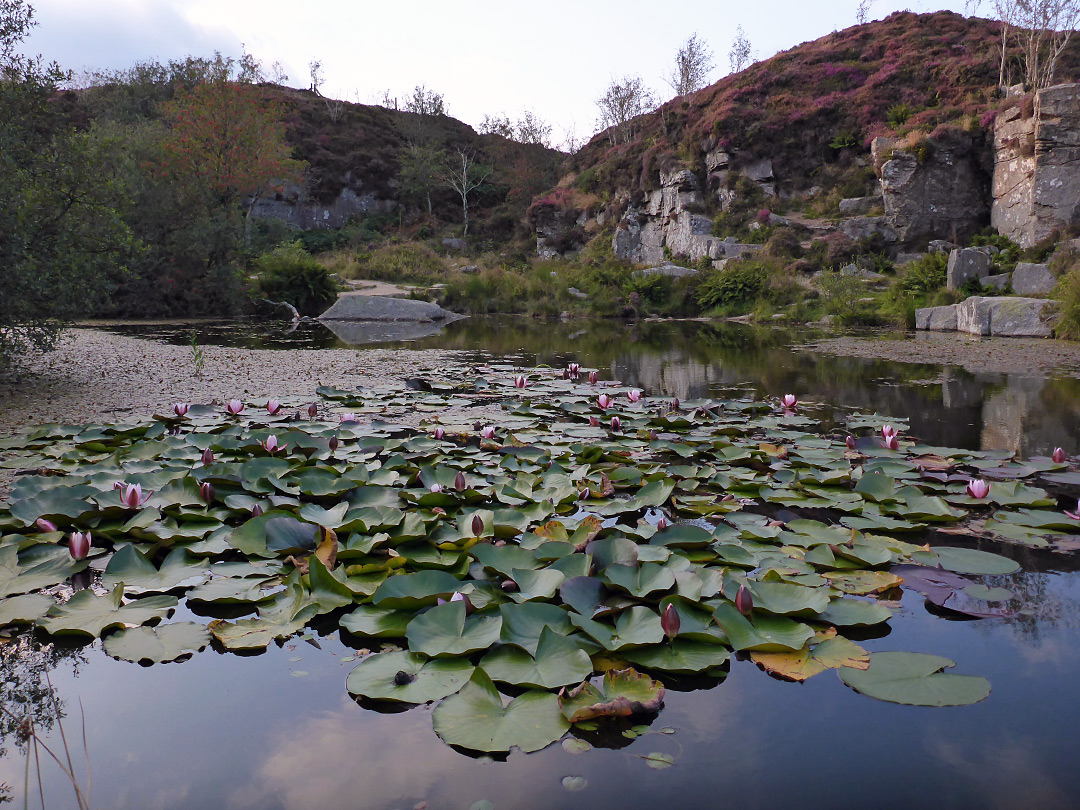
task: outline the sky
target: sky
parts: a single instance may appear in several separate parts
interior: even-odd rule
[[[570,134],[585,140],[596,130],[596,101],[614,80],[637,73],[663,101],[674,95],[662,78],[670,74],[678,48],[694,32],[711,46],[716,67],[709,79],[714,81],[729,73],[728,54],[738,26],[742,26],[758,60],[854,24],[859,0],[711,0],[547,0],[525,3],[518,0],[322,0],[311,4],[276,0],[31,0],[38,23],[24,49],[77,72],[89,69],[118,69],[149,58],[162,61],[218,51],[237,58],[244,48],[268,66],[280,61],[293,87],[308,87],[312,59],[322,62],[324,96],[372,104],[384,96],[404,98],[419,84],[443,95],[449,114],[476,127],[486,115],[506,115],[514,120],[528,109],[552,125],[556,146]],[[877,0],[870,5],[869,19],[879,19],[897,10],[925,12],[946,8],[963,11],[964,0]]]

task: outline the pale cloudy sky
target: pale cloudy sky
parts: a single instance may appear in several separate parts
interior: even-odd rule
[[[728,72],[728,54],[737,26],[742,25],[759,59],[855,23],[858,0],[560,0],[328,0],[305,2],[274,0],[32,0],[39,23],[26,48],[71,69],[125,67],[142,58],[166,60],[187,55],[240,54],[242,45],[267,65],[280,60],[295,86],[309,86],[308,62],[321,59],[325,76],[323,94],[371,104],[386,91],[401,97],[420,83],[444,95],[450,114],[475,126],[488,114],[505,113],[513,119],[529,108],[554,125],[557,141],[571,127],[579,137],[591,135],[595,122],[595,102],[614,78],[637,73],[663,99],[673,95],[662,79],[670,70],[677,47],[694,31],[713,47],[716,65],[713,81]],[[930,11],[942,8],[963,9],[964,0],[877,0],[870,7],[870,18],[879,19],[896,10]]]

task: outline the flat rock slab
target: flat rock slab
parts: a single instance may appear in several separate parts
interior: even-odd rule
[[[1025,263],[1021,262],[1017,264],[1012,277],[1012,286],[1015,293],[1023,296],[1046,295],[1052,293],[1057,283],[1057,279],[1046,264]]]
[[[935,331],[955,331],[957,327],[957,305],[944,306],[916,309],[916,329]]]
[[[939,307],[923,308],[916,311],[916,329],[934,331],[958,331],[981,336],[1019,337],[1049,337],[1052,331],[1049,316],[1055,302],[1043,299],[1012,297],[971,297],[958,304]]]
[[[321,321],[406,321],[418,323],[449,322],[466,317],[448,311],[433,303],[418,300],[366,295],[344,294],[325,312],[318,317]]]
[[[638,277],[643,277],[653,275],[660,275],[675,278],[698,275],[699,271],[697,269],[680,266],[672,263],[666,263],[661,265],[640,270],[634,271],[631,276]]]

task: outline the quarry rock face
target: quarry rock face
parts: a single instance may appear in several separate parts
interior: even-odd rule
[[[1035,93],[1032,115],[1025,117],[1025,105],[1016,106],[998,115],[994,130],[995,156],[991,223],[999,232],[1026,248],[1036,244],[1056,230],[1063,230],[1080,222],[1080,84],[1063,84]]]
[[[916,311],[916,329],[939,331],[957,331],[975,335],[1009,337],[1049,337],[1052,331],[1051,319],[1055,306],[1054,302],[1044,299],[1013,297],[981,297],[975,296],[954,305],[920,309]]]

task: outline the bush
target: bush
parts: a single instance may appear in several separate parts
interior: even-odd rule
[[[934,292],[945,285],[947,277],[947,270],[948,256],[943,253],[932,253],[924,255],[908,265],[897,283],[900,290],[909,294],[916,295]]]
[[[704,309],[720,308],[727,310],[748,311],[756,300],[766,291],[769,281],[770,271],[763,263],[755,261],[739,261],[711,274],[699,283],[696,294],[697,303]]]
[[[1080,268],[1075,267],[1060,279],[1056,292],[1056,296],[1061,302],[1059,319],[1055,327],[1055,337],[1075,340],[1080,339]]]
[[[303,315],[316,316],[325,310],[336,298],[337,290],[326,268],[308,254],[297,241],[264,254],[255,261],[258,277],[259,296],[270,300],[289,302]]]

